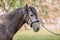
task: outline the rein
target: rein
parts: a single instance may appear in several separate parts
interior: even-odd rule
[[[43,22],[41,21],[43,29],[44,28],[49,32],[55,35],[56,35],[60,36],[60,34],[56,33],[55,33],[51,31],[45,27]]]
[[[27,15],[28,14],[24,14],[23,17],[22,21],[21,21],[20,26],[19,24],[17,29],[21,26],[24,20]],[[22,11],[23,11],[23,10],[22,9]]]
[[[44,25],[42,25],[43,27],[44,28],[51,33],[55,35],[59,35],[60,37],[60,34],[55,33],[46,28]]]

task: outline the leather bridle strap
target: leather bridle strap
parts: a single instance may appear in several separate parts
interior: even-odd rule
[[[32,28],[32,24],[37,23],[35,22],[39,22],[39,20],[32,22],[31,25]]]

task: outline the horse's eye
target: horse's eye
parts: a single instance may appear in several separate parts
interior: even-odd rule
[[[31,16],[33,16],[32,14]]]

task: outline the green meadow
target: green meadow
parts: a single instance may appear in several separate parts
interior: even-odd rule
[[[14,40],[60,40],[60,36],[59,35],[55,35],[47,31],[43,28],[41,28],[39,32],[35,32],[31,29],[26,30],[24,29],[20,29],[16,34],[13,39]]]

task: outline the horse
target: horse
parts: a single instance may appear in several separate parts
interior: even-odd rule
[[[13,11],[8,13],[9,14],[4,14],[0,16],[0,40],[12,40],[14,35],[15,35],[17,31],[21,28],[23,24],[28,23],[26,24],[30,25],[31,28],[36,32],[38,32],[40,28],[40,26],[39,21],[37,16],[37,12],[35,8],[31,6],[25,5],[24,7],[20,8],[18,8],[14,10]]]

